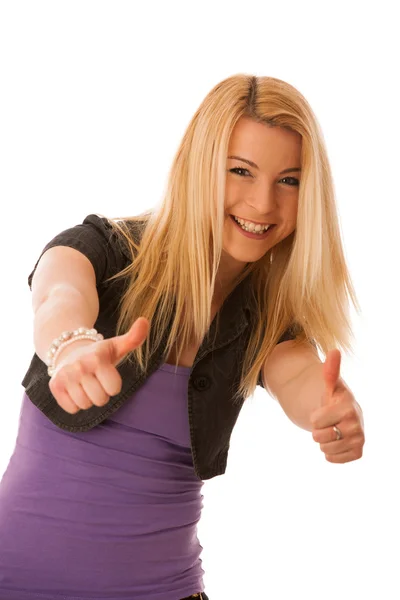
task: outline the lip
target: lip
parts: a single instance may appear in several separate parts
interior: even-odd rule
[[[267,223],[262,222],[258,222],[248,219],[242,219],[248,222],[253,223],[256,225],[264,225]],[[241,218],[243,218],[236,215],[230,214],[231,217]],[[269,224],[272,225],[276,225],[274,224]]]
[[[241,234],[248,238],[260,241],[261,240],[265,240],[275,228],[276,224],[272,224],[265,233],[261,234],[247,232],[241,228],[239,224],[237,223],[233,217],[233,215],[229,215],[234,225]]]

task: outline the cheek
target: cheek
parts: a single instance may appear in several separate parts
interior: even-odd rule
[[[237,188],[238,187],[231,183],[226,182],[225,193],[225,206],[227,207],[232,206],[235,204],[236,200],[240,198],[240,196],[239,192]]]
[[[282,212],[282,215],[285,221],[286,222],[291,225],[295,226],[297,221],[298,207],[298,203],[297,201],[293,201],[291,202],[287,202],[287,204],[284,208]]]

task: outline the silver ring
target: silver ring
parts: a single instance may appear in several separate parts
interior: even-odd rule
[[[339,428],[337,426],[333,426],[333,428],[336,434],[336,440],[339,440],[343,438],[343,435]]]

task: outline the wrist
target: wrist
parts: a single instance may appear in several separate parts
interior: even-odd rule
[[[62,347],[53,362],[53,367],[55,371],[57,367],[59,367],[62,362],[66,360],[66,358],[75,352],[81,347],[85,347],[85,346],[93,344],[94,340],[86,339],[76,339],[72,343]]]
[[[47,353],[47,359],[46,363],[48,366],[48,374],[50,377],[54,375],[55,371],[55,365],[58,360],[58,356],[63,352],[64,348],[83,340],[95,341],[99,341],[104,339],[103,335],[98,333],[95,328],[88,329],[84,327],[81,327],[72,331],[65,331],[57,338],[53,341]]]

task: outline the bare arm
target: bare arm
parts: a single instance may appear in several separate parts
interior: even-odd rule
[[[99,312],[99,301],[96,286],[95,272],[92,263],[84,254],[73,248],[62,246],[56,246],[47,250],[40,259],[32,280],[32,306],[34,313],[34,343],[36,354],[45,362],[47,350],[54,339],[58,337],[63,331],[75,329],[81,326],[89,328],[93,327]],[[91,340],[79,340],[70,346],[76,348],[80,345],[92,344]],[[67,347],[63,353],[68,351]]]
[[[307,343],[295,347],[292,341],[286,341],[276,346],[263,368],[263,380],[273,397],[277,399],[285,413],[294,424],[311,432],[313,428],[310,422],[310,417],[313,411],[320,407],[325,386],[322,371],[323,366],[316,350],[311,344]]]
[[[310,418],[313,412],[322,406],[323,397],[326,385],[323,376],[323,363],[319,363],[310,365],[282,387],[278,400],[282,408],[291,421],[301,428],[311,432],[314,428],[311,423]]]
[[[333,463],[343,463],[359,459],[362,455],[365,440],[363,416],[362,410],[349,387],[340,375],[340,352],[328,352],[324,363],[321,362],[317,351],[308,341],[295,346],[293,341],[286,341],[276,346],[264,365],[262,371],[264,385],[279,402],[283,410],[290,420],[299,427],[312,433],[314,441],[318,443],[327,460]],[[336,424],[343,438],[336,438],[337,432],[333,428]]]

